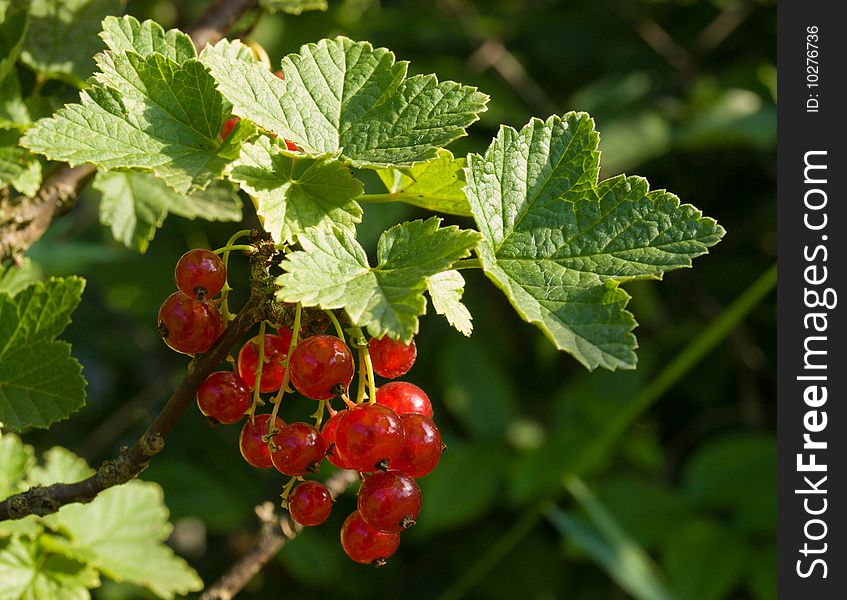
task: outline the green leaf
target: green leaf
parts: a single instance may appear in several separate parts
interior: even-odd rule
[[[471,216],[471,210],[464,191],[465,179],[464,168],[466,162],[464,158],[455,159],[450,151],[441,148],[436,159],[423,163],[416,164],[406,169],[380,169],[378,174],[388,190],[384,200],[397,201],[437,212],[462,216]]]
[[[12,297],[32,284],[41,279],[42,273],[40,267],[30,259],[28,257],[24,257],[19,267],[12,264],[0,265],[0,293],[5,293]]]
[[[307,158],[285,151],[278,142],[262,135],[256,142],[243,145],[240,158],[230,164],[227,170],[227,176],[255,199],[258,214],[266,231],[270,233],[276,243],[293,243],[308,227],[327,232],[332,225],[354,232],[356,223],[361,222],[362,209],[354,199],[362,194],[363,186],[340,161],[330,156]]]
[[[449,81],[439,83],[433,75],[418,75],[406,78],[407,62],[395,62],[394,55],[385,48],[374,49],[369,43],[339,37],[302,47],[300,53],[287,56],[282,61],[283,81],[259,64],[231,58],[231,47],[240,43],[224,40],[201,53],[201,60],[210,67],[221,92],[233,105],[233,112],[282,137],[293,141],[309,155],[338,154],[355,167],[376,168],[411,164],[436,158],[436,149],[466,134],[464,128],[477,120],[489,98],[474,88]]]
[[[579,480],[572,479],[569,484],[569,488],[579,504],[587,514],[591,525],[583,523],[556,506],[547,510],[548,518],[567,540],[578,546],[605,570],[621,587],[638,600],[670,600],[674,597],[666,587],[655,565],[643,548],[636,544],[618,524],[613,517]]]
[[[458,229],[454,226],[439,228],[441,218],[433,217],[425,221],[408,222],[390,228],[380,236],[377,251],[378,266],[371,269],[364,250],[349,231],[333,227],[327,232],[308,230],[298,237],[303,250],[289,253],[281,266],[286,272],[277,279],[279,300],[330,309],[343,308],[354,324],[367,328],[369,336],[379,338],[385,335],[408,342],[418,331],[418,317],[426,312],[426,300],[423,294],[427,287],[427,278],[448,269],[452,263],[466,256],[479,239],[477,232]]]
[[[52,524],[68,538],[56,538],[53,545],[55,550],[84,561],[116,581],[125,581],[148,588],[160,597],[167,598],[201,589],[202,582],[196,572],[164,544],[171,530],[161,488],[155,484],[134,480],[123,485],[107,489],[88,505],[66,505],[56,514]]]
[[[88,590],[100,586],[100,580],[97,571],[85,564],[72,558],[51,553],[42,546],[43,539],[31,541],[14,537],[0,540],[0,600],[89,600],[90,596]]]
[[[289,14],[298,15],[306,11],[312,11],[316,10],[323,11],[327,11],[327,0],[260,0],[260,5],[263,10],[270,13],[281,12]]]
[[[20,59],[29,67],[45,76],[66,79],[78,85],[88,78],[94,67],[92,56],[102,48],[97,36],[101,22],[106,15],[122,12],[122,2],[118,0],[32,0],[30,9],[31,19],[29,31]]]
[[[187,60],[180,64],[160,54],[143,57],[133,52],[116,53],[111,51],[98,54],[98,63],[103,71],[95,75],[96,84],[80,93],[80,104],[68,104],[51,117],[39,120],[23,137],[25,146],[54,160],[66,161],[73,165],[89,163],[105,169],[130,168],[152,171],[176,191],[184,193],[206,187],[210,181],[220,176],[227,161],[219,152],[229,145],[221,142],[219,134],[223,118],[223,100],[214,88],[214,83],[208,71],[197,60]]]
[[[24,481],[27,475],[35,464],[34,449],[30,446],[23,444],[18,436],[10,434],[0,436],[0,499],[4,499],[13,494],[18,493],[26,488]]]
[[[0,80],[0,129],[9,129],[25,127],[30,124],[31,120],[29,109],[21,96],[20,83],[16,72],[13,71],[7,75],[5,79]]]
[[[207,220],[236,221],[241,220],[241,202],[230,186],[223,184],[214,184],[205,190],[186,195],[173,190],[155,176],[145,173],[99,171],[95,177],[93,187],[101,192],[100,215],[101,223],[110,227],[114,237],[129,247],[143,253],[155,235],[157,228],[161,227],[169,212],[189,218],[201,217]]]
[[[0,187],[10,184],[20,193],[29,196],[34,195],[38,190],[41,183],[42,168],[36,156],[26,149],[16,145],[16,140],[14,145],[0,145]],[[0,131],[0,143],[6,144],[5,136]]]
[[[430,276],[427,280],[427,286],[435,311],[439,314],[445,316],[449,323],[460,332],[469,337],[473,329],[472,316],[467,308],[461,301],[464,290],[465,281],[459,271],[451,270]]]
[[[157,53],[167,57],[178,64],[182,64],[186,61],[197,58],[197,53],[193,43],[188,35],[176,29],[166,31],[158,24],[148,19],[141,24],[134,16],[126,15],[120,18],[110,16],[105,18],[102,24],[103,30],[99,35],[110,49],[116,53],[133,52],[138,54],[145,58]]]
[[[719,522],[703,521],[694,521],[682,528],[666,545],[662,554],[662,564],[681,600],[719,600],[730,597],[729,595],[742,580],[743,573],[748,562],[749,550],[745,541],[732,530],[725,528]]]
[[[28,427],[46,427],[69,416],[84,404],[86,383],[81,373],[81,366],[70,354],[70,345],[55,339],[70,322],[70,316],[79,302],[85,281],[77,276],[36,283],[13,297],[0,293],[0,422],[16,431]]]
[[[690,266],[691,260],[719,241],[724,231],[716,222],[663,190],[650,192],[643,178],[619,176],[597,183],[599,168],[598,137],[592,120],[586,113],[570,113],[541,121],[533,118],[520,132],[504,126],[483,156],[473,154],[468,157],[466,190],[475,219],[485,239],[478,249],[486,275],[503,291],[522,318],[540,327],[559,349],[569,352],[587,368],[635,368],[635,318],[624,309],[629,297],[617,283],[637,278],[660,278],[668,270]]]
[[[0,7],[0,82],[13,71],[15,62],[16,62],[24,43],[29,25],[29,19],[28,2],[16,2],[5,7]]]

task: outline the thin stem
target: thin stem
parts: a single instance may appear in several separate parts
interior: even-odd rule
[[[221,248],[214,250],[213,253],[218,254],[224,253],[228,253],[234,251],[244,251],[253,253],[256,249],[255,246],[249,245],[228,245]]]
[[[400,195],[396,193],[382,193],[378,194],[364,194],[356,198],[356,201],[374,203],[389,203],[398,202],[400,199]]]
[[[315,428],[320,429],[323,419],[327,403],[326,400],[320,400],[317,408],[315,412],[310,416],[315,419]]]
[[[369,347],[361,327],[355,326],[351,329],[355,345],[359,350],[360,366],[360,379],[362,367],[367,376],[369,391],[369,402],[372,404],[376,402],[376,389],[375,378],[372,361],[369,352]],[[360,396],[357,399],[357,403],[361,403],[364,397]],[[361,381],[360,383],[360,392],[361,390]]]
[[[293,325],[292,335],[288,350],[285,359],[283,360],[284,374],[281,386],[276,396],[272,401],[273,405],[272,413],[269,421],[268,432],[268,436],[272,435],[273,429],[282,399],[287,390],[290,377],[289,365],[291,356],[298,343],[302,311],[302,305],[297,302],[295,310],[295,317]]]
[[[259,353],[256,374],[254,379],[253,398],[249,412],[252,417],[255,413],[257,406],[265,405],[260,396],[260,387],[261,379],[264,363],[264,352],[265,330],[266,325],[263,320],[260,325],[260,328],[258,336]]]
[[[285,508],[287,507],[288,496],[289,496],[291,491],[295,484],[301,478],[297,477],[291,477],[288,482],[284,486],[280,495],[282,502],[282,507]]]
[[[228,276],[228,264],[230,252],[236,241],[243,237],[252,235],[252,230],[244,229],[236,232],[230,237],[223,249],[222,261],[227,273],[227,278],[224,283],[221,293],[221,304],[220,309],[225,322],[231,321],[231,316],[228,305],[228,297],[229,293],[233,288],[229,287]]]
[[[329,310],[324,310],[323,312],[328,315],[333,324],[336,331],[338,337],[343,341],[345,340],[344,332],[337,318],[333,312]]]
[[[470,258],[466,259],[462,259],[452,264],[452,269],[458,270],[469,269],[482,268],[481,262],[479,258]]]
[[[367,374],[363,349],[361,347],[358,349],[359,357],[359,371],[357,379],[357,396],[356,403],[360,404],[364,401],[366,392],[366,380]]]

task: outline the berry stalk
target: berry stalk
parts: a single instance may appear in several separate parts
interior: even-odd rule
[[[290,376],[290,369],[289,367],[292,354],[299,341],[299,334],[301,326],[302,310],[302,305],[297,302],[295,310],[295,316],[292,331],[291,341],[283,364],[285,371],[281,385],[277,394],[272,401],[273,405],[272,414],[269,424],[268,435],[272,435],[273,424],[278,414],[282,399],[288,387]]]

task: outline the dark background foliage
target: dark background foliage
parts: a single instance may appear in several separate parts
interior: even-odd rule
[[[337,530],[354,503],[351,493],[341,499],[328,523],[303,535],[283,550],[245,590],[243,598],[424,598],[549,599],[628,598],[614,578],[622,573],[601,563],[591,547],[604,539],[562,482],[575,471],[620,528],[655,560],[665,584],[679,600],[775,599],[775,296],[769,294],[712,352],[674,372],[664,393],[649,396],[657,377],[668,377],[666,367],[710,331],[713,321],[775,261],[775,79],[776,6],[769,0],[607,0],[592,2],[541,0],[330,0],[329,12],[244,20],[275,62],[308,41],[341,34],[390,48],[415,71],[477,85],[492,97],[489,111],[452,150],[457,154],[485,149],[501,122],[519,128],[531,117],[576,110],[590,111],[601,133],[605,176],[624,172],[646,176],[654,188],[667,188],[716,219],[729,231],[723,242],[691,269],[671,273],[662,281],[626,285],[639,326],[639,370],[588,373],[515,315],[505,299],[480,273],[469,272],[465,299],[475,318],[475,336],[466,340],[438,318],[424,318],[418,339],[419,359],[408,378],[428,390],[449,449],[437,471],[421,481],[425,504],[417,527],[405,534],[400,551],[384,570],[352,564],[341,552]],[[186,361],[163,346],[153,330],[158,305],[173,290],[172,269],[177,258],[191,246],[221,247],[233,226],[169,218],[144,256],[125,249],[97,221],[97,194],[89,191],[69,216],[58,221],[28,255],[48,274],[82,273],[90,282],[68,335],[90,381],[88,406],[72,419],[26,439],[44,448],[61,443],[96,464],[138,437],[183,373]],[[253,506],[278,494],[283,477],[250,468],[237,452],[237,427],[210,428],[197,411],[189,411],[144,477],[162,484],[176,528],[171,541],[209,584],[250,547],[257,527]],[[200,1],[130,0],[126,11],[169,27],[185,26],[206,4]],[[403,205],[368,205],[359,238],[371,249],[382,228],[424,213]],[[589,536],[562,535],[540,509],[552,503]],[[140,590],[108,583],[94,594],[99,598],[137,598]],[[302,418],[312,411],[312,402],[294,396],[282,413]],[[617,420],[639,405],[620,436],[608,435]],[[243,281],[245,262],[237,257],[231,282]],[[248,201],[246,222],[256,222]]]

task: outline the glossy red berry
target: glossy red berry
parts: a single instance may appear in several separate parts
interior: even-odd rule
[[[293,520],[304,526],[314,526],[323,523],[328,517],[332,508],[332,499],[329,491],[325,485],[314,481],[306,481],[296,486],[288,498],[288,509]]]
[[[225,265],[219,256],[207,249],[195,249],[187,252],[180,258],[175,268],[175,278],[178,289],[189,296],[201,299],[212,298],[220,292],[226,281],[227,274]]]
[[[327,447],[327,460],[332,464],[338,467],[348,469],[352,467],[340,456],[335,446],[336,435],[337,427],[341,419],[347,412],[346,409],[335,413],[324,425],[321,434]]]
[[[222,330],[222,320],[217,307],[213,304],[193,298],[181,292],[177,291],[169,296],[161,305],[158,315],[158,325],[157,330],[169,347],[178,352],[191,355],[205,352],[212,346],[219,336]]]
[[[433,413],[431,402],[427,395],[420,387],[408,382],[390,382],[379,387],[376,396],[376,403],[392,408],[398,414],[416,413],[431,417]]]
[[[230,134],[240,119],[237,117],[233,117],[223,122],[221,129],[221,135],[222,139],[226,139]]]
[[[348,347],[337,337],[330,335],[316,335],[301,341],[295,349],[290,360],[290,379],[296,389],[305,396],[317,400],[324,400],[337,396],[348,388],[354,373],[353,357]]]
[[[281,387],[285,374],[284,362],[289,348],[291,337],[290,330],[280,329],[280,335],[264,334],[264,357],[260,385],[260,393],[276,392]],[[245,344],[240,350],[237,361],[239,374],[251,390],[254,388],[255,384],[260,352],[259,342],[261,338],[257,335]],[[287,333],[287,337],[281,335]]]
[[[341,545],[347,555],[356,562],[364,564],[384,565],[386,561],[398,548],[400,541],[400,533],[385,533],[377,531],[366,524],[362,519],[358,511],[354,511],[347,518],[341,528]]]
[[[277,470],[286,475],[293,476],[300,476],[317,471],[326,453],[326,446],[319,431],[311,425],[301,422],[296,422],[285,426],[272,439],[271,461]]]
[[[286,139],[284,139],[284,141],[286,145],[287,150],[294,152],[299,152],[302,150],[301,149],[297,144],[290,140]]]
[[[372,337],[369,342],[369,351],[374,372],[379,376],[391,379],[401,376],[407,373],[415,363],[417,351],[414,339],[408,344],[386,337],[377,339]]]
[[[419,514],[421,506],[421,491],[413,478],[397,470],[373,473],[364,480],[358,495],[358,510],[362,518],[370,527],[382,532],[400,532],[414,524]]]
[[[271,414],[260,414],[255,416],[254,420],[248,419],[242,429],[239,440],[239,446],[242,455],[248,463],[257,468],[269,468],[273,466],[268,445],[262,438],[268,433],[268,426]],[[275,423],[275,429],[280,430],[285,426],[285,422],[277,416]]]
[[[419,414],[409,413],[400,416],[403,425],[404,437],[404,445],[402,451],[391,464],[392,469],[401,471],[414,478],[419,478],[431,472],[436,466],[440,459],[443,449],[441,434],[431,418]]]
[[[351,409],[341,418],[336,430],[335,447],[342,459],[353,469],[364,472],[386,469],[402,450],[403,444],[402,422],[397,414],[389,408],[378,404],[363,404]]]
[[[239,421],[251,404],[250,390],[242,379],[232,371],[219,371],[211,374],[198,386],[197,401],[201,412],[210,419],[225,424],[233,423]]]

